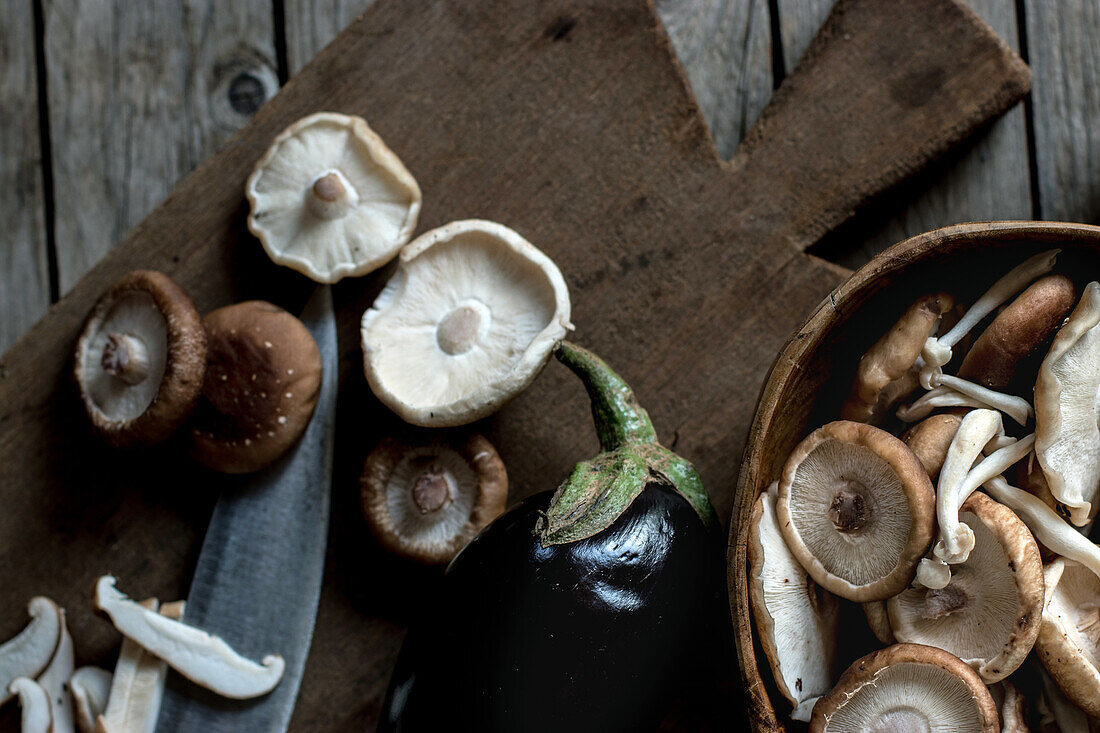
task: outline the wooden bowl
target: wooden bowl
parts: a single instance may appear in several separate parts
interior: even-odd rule
[[[743,456],[731,522],[728,555],[728,587],[749,717],[755,731],[785,730],[789,723],[790,706],[777,690],[768,664],[755,637],[747,587],[747,533],[751,511],[758,494],[777,478],[788,453],[809,431],[838,417],[841,404],[848,393],[859,358],[919,295],[943,290],[954,295],[959,302],[970,303],[1007,270],[1032,255],[1051,248],[1062,248],[1056,269],[1074,279],[1079,289],[1091,280],[1100,279],[1100,227],[1068,223],[1026,222],[968,223],[931,231],[896,244],[860,268],[811,314],[778,355],[761,393]],[[858,605],[845,603],[836,670],[838,675],[854,660],[880,645],[868,632]]]

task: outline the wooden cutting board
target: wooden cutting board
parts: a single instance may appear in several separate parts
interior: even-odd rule
[[[312,286],[300,275],[271,265],[245,227],[244,180],[276,133],[299,116],[323,109],[363,115],[405,162],[425,191],[420,232],[457,218],[484,217],[511,225],[558,261],[572,290],[577,341],[598,351],[633,384],[664,440],[698,465],[720,515],[728,517],[739,457],[758,390],[778,348],[802,319],[847,273],[803,250],[873,197],[943,152],[1020,98],[1029,87],[1026,66],[973,15],[951,0],[843,0],[730,163],[720,161],[657,15],[647,0],[406,0],[388,0],[373,7],[288,84],[224,150],[201,166],[0,360],[0,588],[0,637],[12,635],[25,622],[24,603],[33,594],[48,594],[67,607],[80,662],[110,665],[119,638],[107,623],[93,616],[87,602],[95,576],[111,571],[127,593],[170,599],[184,597],[212,504],[229,483],[191,466],[177,443],[142,452],[112,452],[93,439],[69,378],[71,348],[86,312],[103,289],[124,272],[139,267],[165,270],[189,290],[202,312],[244,298],[263,297],[296,311]],[[299,730],[344,730],[374,723],[404,627],[413,613],[431,611],[436,572],[409,567],[374,548],[359,516],[356,479],[364,457],[379,436],[402,428],[369,394],[360,366],[358,321],[390,272],[338,285],[342,374],[330,552],[314,641],[292,728]],[[574,462],[592,455],[596,446],[582,388],[565,370],[552,363],[531,389],[482,426],[507,460],[515,498],[557,486]]]

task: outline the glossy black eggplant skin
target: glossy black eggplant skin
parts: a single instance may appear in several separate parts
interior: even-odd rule
[[[713,675],[729,660],[729,613],[724,598],[723,546],[683,498],[662,485],[650,483],[612,525],[592,538],[543,549],[534,531],[540,513],[548,508],[551,491],[531,497],[488,526],[457,556],[445,574],[440,595],[408,635],[398,661],[383,708],[379,731],[411,732],[453,730],[502,731],[647,731],[656,729],[683,687]]]

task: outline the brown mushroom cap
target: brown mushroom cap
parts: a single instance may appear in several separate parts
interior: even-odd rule
[[[874,344],[860,360],[850,394],[841,409],[841,419],[863,422],[874,421],[888,412],[892,404],[917,387],[916,376],[909,377],[910,389],[887,389],[895,380],[904,379],[916,361],[926,340],[942,315],[954,308],[953,298],[945,292],[922,297],[912,304],[888,332]],[[884,394],[889,395],[887,400],[882,399]]]
[[[206,336],[200,318],[189,296],[169,277],[156,271],[134,271],[117,280],[98,300],[85,323],[75,351],[74,374],[82,400],[96,433],[116,447],[157,444],[168,438],[186,419],[194,407],[203,383],[206,361]]]
[[[227,473],[247,473],[261,469],[277,459],[299,440],[308,425],[319,396],[323,372],[320,352],[309,330],[290,313],[268,302],[250,301],[212,311],[202,320],[208,335],[208,364],[200,402],[195,412],[191,433],[191,454],[196,460],[213,469]]]
[[[474,434],[466,438],[439,439],[422,445],[410,445],[393,438],[384,439],[367,457],[360,480],[361,505],[370,530],[376,541],[388,551],[424,564],[448,563],[483,527],[502,513],[506,507],[508,483],[505,466],[493,445],[481,435]]]
[[[811,733],[850,731],[923,731],[939,733],[999,732],[999,724],[997,707],[984,683],[970,667],[946,651],[917,644],[896,644],[863,657],[852,664],[829,693],[821,698],[815,706],[809,728]]]
[[[1011,304],[1001,311],[968,351],[958,370],[959,377],[992,389],[1003,389],[1010,384],[1021,361],[1040,347],[1054,332],[1063,321],[1076,303],[1076,290],[1072,281],[1064,275],[1054,274],[1040,278],[1023,291]]]
[[[819,585],[846,599],[861,602],[885,599],[901,591],[912,579],[917,563],[931,542],[934,528],[934,492],[926,471],[912,451],[901,440],[882,430],[861,422],[836,421],[814,431],[793,450],[783,469],[779,484],[777,510],[781,530],[790,550]]]
[[[931,479],[935,479],[943,465],[952,441],[962,420],[960,415],[953,413],[942,413],[930,416],[907,430],[901,438],[919,459]]]
[[[891,629],[885,601],[873,601],[860,604],[863,611],[869,627],[876,638],[882,643],[888,645],[898,643]]]
[[[1043,570],[1037,546],[1028,529],[1012,510],[977,491],[963,504],[959,517],[974,533],[975,545],[966,561],[952,566],[951,580],[946,587],[937,589],[918,587],[910,588],[886,602],[891,628],[899,641],[937,646],[957,656],[972,666],[987,684],[1002,680],[1018,668],[1030,652],[1038,634],[1043,605]]]

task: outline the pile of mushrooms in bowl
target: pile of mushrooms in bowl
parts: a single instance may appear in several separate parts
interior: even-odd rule
[[[742,462],[728,555],[730,597],[751,721],[756,730],[879,730],[878,726],[916,725],[915,730],[1089,730],[1090,717],[1100,717],[1100,640],[1094,630],[1100,607],[1100,550],[1087,535],[1100,504],[1098,406],[1100,327],[1100,226],[1038,222],[964,224],[927,233],[898,244],[860,269],[812,314],[779,355],[762,392]]]

